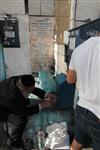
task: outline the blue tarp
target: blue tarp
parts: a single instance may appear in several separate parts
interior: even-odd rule
[[[39,87],[47,92],[53,91],[56,92],[57,90],[56,83],[54,79],[53,78],[53,77],[49,71],[45,70],[41,70],[39,73],[39,79],[40,83]]]
[[[59,84],[59,88],[57,89],[59,89],[58,94],[58,99],[59,99],[58,103],[59,105],[59,109],[67,109],[65,110],[72,108],[73,106],[74,97],[75,91],[75,84],[68,84],[66,80],[65,82],[64,82],[61,84]]]
[[[41,111],[37,114],[30,117],[29,116],[29,120],[26,128],[26,133],[29,138],[33,138],[33,137],[35,133],[35,132],[39,131],[40,127],[41,128],[45,131],[46,131],[46,127],[51,124],[56,123],[62,122],[64,121],[68,124],[72,124],[73,122],[73,103],[75,88],[75,84],[71,85],[69,84],[65,81],[66,82],[62,82],[64,83],[56,85],[59,87],[56,89],[59,89],[58,93],[59,101],[58,99],[59,108],[57,105],[57,108],[53,109],[46,109]]]

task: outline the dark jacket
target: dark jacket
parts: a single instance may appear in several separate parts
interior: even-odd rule
[[[29,107],[28,108],[29,103],[29,99],[26,99],[21,93],[16,85],[17,80],[21,77],[19,76],[14,76],[2,81],[0,81],[0,103],[1,107],[2,105],[13,113],[20,115],[31,115],[35,113],[38,113],[39,109],[38,105],[33,106]],[[43,98],[45,93],[46,92],[38,88],[35,88],[35,89],[32,93],[36,95],[40,98]]]

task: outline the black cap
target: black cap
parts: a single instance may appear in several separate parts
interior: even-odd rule
[[[28,86],[34,86],[35,84],[35,80],[33,76],[31,75],[25,75],[21,76],[21,81],[23,85]]]

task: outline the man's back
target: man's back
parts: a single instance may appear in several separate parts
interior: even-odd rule
[[[79,99],[80,99],[78,104],[83,107],[87,108],[88,109],[94,113],[100,118],[100,91],[99,93],[100,85],[100,37],[93,37],[91,38],[82,44],[78,47],[77,47],[73,53],[71,62],[70,67],[70,69],[75,70],[77,74],[77,80],[78,78],[77,84],[78,89],[79,87]]]
[[[26,107],[28,102],[26,100],[23,96],[18,89],[16,85],[16,79],[17,81],[18,77],[12,77],[10,78],[9,78],[3,81],[0,81],[0,104],[1,104],[11,110],[16,113],[20,113],[18,114],[23,113],[23,115],[25,111],[26,113]]]

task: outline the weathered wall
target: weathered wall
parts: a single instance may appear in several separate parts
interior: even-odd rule
[[[51,66],[52,67],[54,62],[53,61],[53,41],[54,43],[53,39],[54,25],[54,17],[36,17],[30,16],[30,45],[32,53],[31,59],[32,61],[32,68],[33,72],[38,72],[42,67],[46,67],[47,69],[51,70]]]
[[[25,14],[24,1],[25,0],[0,0],[0,14],[8,14],[6,13],[11,14]]]
[[[63,33],[67,26],[68,26],[68,22],[67,21],[69,17],[69,8],[68,4],[69,0],[41,0],[29,0],[29,15],[31,15],[31,18],[27,15],[25,15],[25,7],[24,0],[17,0],[19,1],[13,0],[0,0],[0,14],[11,14],[17,16],[19,20],[19,32],[21,48],[5,48],[4,50],[5,54],[5,58],[7,69],[7,76],[26,73],[35,72],[40,71],[38,70],[42,67],[40,66],[49,68],[48,69],[52,68],[54,64],[54,60],[53,56],[54,52],[53,46],[54,42],[53,40],[54,36],[54,25],[56,26],[55,30],[57,34],[57,42],[62,44],[63,42]],[[32,20],[34,25],[35,22],[36,24],[36,18],[38,18],[38,25],[36,30],[35,31],[35,27],[31,26]],[[56,16],[55,21],[54,19],[54,15]],[[48,22],[50,26],[48,28]],[[32,31],[32,28],[34,28],[34,31]],[[63,58],[59,58],[63,60],[65,59]],[[30,32],[29,29],[29,25],[30,27]],[[30,19],[30,24],[29,22]]]
[[[58,44],[64,44],[63,40],[64,42],[64,31],[68,29],[69,29],[69,25],[70,13],[70,0],[55,0],[55,27],[56,41]]]
[[[24,0],[17,0],[19,1],[13,0],[0,0],[0,16],[2,16],[2,17],[6,14],[12,14],[12,16],[14,16],[18,17],[19,23],[19,34],[20,44],[20,48],[4,48],[5,60],[7,68],[6,67],[7,77],[9,76],[32,72],[31,67],[30,51],[29,38],[29,19],[28,15],[25,15],[25,11]]]
[[[55,58],[55,73],[57,74],[62,73],[66,73],[67,67],[66,63],[64,61],[64,57],[65,53],[64,52],[65,50],[64,45],[56,44],[55,43],[55,48],[54,52]]]
[[[81,1],[83,0],[78,0],[77,7],[77,12],[76,13],[77,19],[84,19],[82,20],[89,18],[91,18],[93,20],[99,17],[100,17],[100,0],[87,0]]]
[[[32,72],[31,67],[31,59],[30,57],[31,55],[29,41],[29,17],[26,15],[20,15],[19,17],[18,15],[19,23],[19,30],[20,44],[20,48],[4,48],[5,58],[7,69],[7,76],[17,75],[19,74],[30,73]]]
[[[53,16],[54,14],[54,0],[29,0],[29,15],[47,15],[45,16],[49,15],[47,16]]]
[[[53,51],[53,45],[54,39],[53,41],[54,27],[54,0],[29,0],[29,12],[30,18],[29,16],[30,23],[29,21],[30,27],[30,46],[32,54],[31,57],[32,67],[32,71],[34,72],[38,72],[40,69],[45,67],[46,70],[46,68],[51,71],[53,66],[54,66]]]
[[[77,0],[77,4],[74,2],[76,1],[71,0],[71,9],[70,24],[70,28],[73,28],[75,24],[75,20],[73,19],[79,20],[83,20],[83,21],[89,18],[92,20],[94,20],[100,17],[100,0]],[[85,23],[87,22],[83,22],[79,21],[81,22],[76,21],[76,26],[78,26]],[[76,12],[75,11],[75,4],[76,6]],[[76,14],[75,16],[75,12]],[[74,17],[76,16],[76,18]]]

